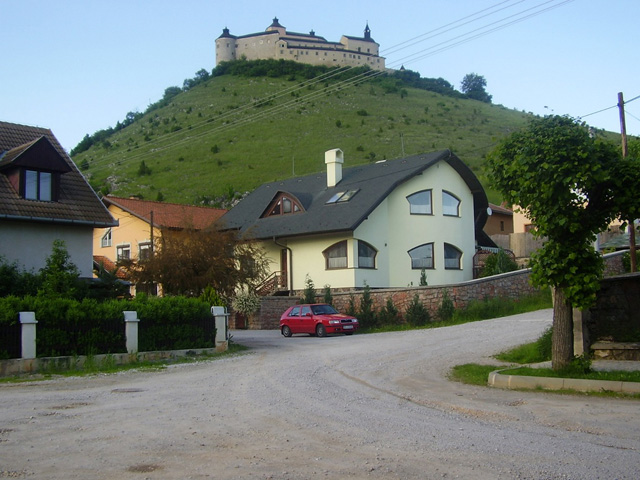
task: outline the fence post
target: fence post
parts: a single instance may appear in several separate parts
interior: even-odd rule
[[[126,348],[128,353],[133,354],[138,352],[138,324],[140,320],[138,319],[136,311],[123,311],[125,324]]]
[[[216,347],[226,347],[228,338],[227,337],[228,319],[229,315],[226,311],[226,308],[222,306],[211,306],[211,312],[215,319],[216,335],[215,341]]]
[[[37,322],[35,316],[35,312],[19,312],[19,318],[21,325],[21,357],[24,359],[36,359],[36,326]]]

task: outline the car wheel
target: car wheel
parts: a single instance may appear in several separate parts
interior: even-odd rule
[[[282,331],[281,332],[284,337],[290,337],[292,336],[292,332],[290,328],[290,327],[285,325],[285,326],[282,327]]]
[[[325,337],[326,335],[326,330],[323,324],[318,324],[316,327],[316,335],[319,337]]]

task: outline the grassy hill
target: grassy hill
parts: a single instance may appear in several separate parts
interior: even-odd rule
[[[301,73],[278,77],[268,76],[249,77],[226,74],[207,78],[191,88],[155,105],[144,114],[127,115],[131,122],[80,153],[74,153],[73,159],[97,191],[123,196],[135,195],[148,200],[161,199],[176,203],[220,205],[221,200],[251,190],[265,182],[324,171],[324,151],[339,147],[345,154],[345,168],[354,165],[448,148],[468,164],[482,181],[492,202],[499,202],[499,196],[489,189],[483,169],[483,159],[500,138],[525,125],[530,115],[498,106],[412,87],[397,80],[382,78],[341,81],[337,79],[309,80]]]

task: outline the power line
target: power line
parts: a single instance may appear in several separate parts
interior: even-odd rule
[[[136,159],[149,157],[163,150],[192,141],[198,138],[222,133],[230,129],[284,112],[302,103],[306,103],[328,94],[333,93],[386,73],[382,71],[369,71],[338,82],[320,91],[300,96],[276,106],[272,106],[273,102],[287,95],[292,95],[335,77],[348,72],[357,67],[342,67],[291,87],[263,99],[259,99],[213,118],[195,124],[189,129],[195,133],[173,142],[171,140],[178,136],[184,135],[184,130],[166,134],[149,144],[150,149],[124,158],[120,152],[105,155],[93,162],[93,167],[99,171],[109,167],[109,163],[126,160],[130,162]],[[534,6],[485,25],[407,56],[391,63],[391,65],[398,65],[403,62],[410,63],[476,39],[480,37],[574,1],[567,0],[548,6],[557,0],[548,0]],[[437,29],[392,47],[392,53],[403,50],[421,42],[415,42],[405,47],[398,48],[414,40],[441,30],[441,32],[425,39],[426,40],[487,17],[519,4],[524,0],[499,8],[511,0],[506,0]],[[197,133],[213,121],[221,121],[222,125]],[[255,111],[252,115],[239,120],[238,116],[248,111]],[[448,28],[465,20],[467,21],[456,27]],[[255,112],[256,108],[264,108],[264,110]],[[474,17],[479,17],[474,20],[467,20]],[[228,120],[236,118],[235,122]],[[485,13],[495,9],[492,13]]]

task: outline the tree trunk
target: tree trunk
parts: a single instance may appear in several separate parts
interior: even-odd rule
[[[574,357],[573,342],[573,317],[572,306],[566,298],[562,289],[558,287],[554,289],[553,327],[552,342],[552,366],[553,370],[561,370],[569,366]]]

